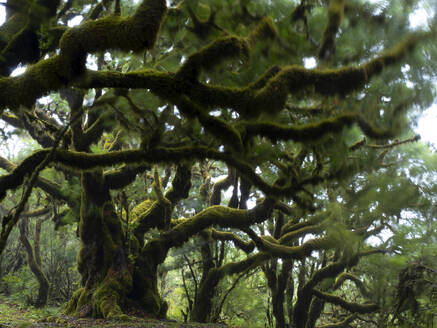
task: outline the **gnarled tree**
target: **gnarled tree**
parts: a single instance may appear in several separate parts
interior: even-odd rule
[[[313,327],[328,303],[353,313],[335,326],[347,325],[359,315],[379,310],[377,304],[350,302],[333,293],[341,282],[333,283],[332,279],[353,279],[343,273],[356,265],[361,257],[380,252],[362,242],[371,235],[379,233],[385,223],[369,215],[339,215],[335,205],[340,201],[333,195],[360,178],[387,167],[386,154],[400,144],[418,141],[415,136],[407,135],[406,112],[410,107],[429,103],[430,97],[421,97],[408,87],[401,66],[408,62],[412,81],[425,92],[429,86],[415,76],[421,69],[431,73],[435,50],[426,46],[436,34],[434,22],[426,31],[409,31],[407,13],[377,17],[372,9],[359,2],[330,1],[328,6],[314,2],[276,1],[271,5],[260,1],[186,1],[142,0],[137,6],[128,1],[106,1],[88,6],[69,1],[62,7],[58,1],[37,1],[31,4],[7,1],[7,20],[0,28],[2,55],[0,61],[0,119],[20,131],[26,131],[42,147],[15,165],[1,158],[0,166],[8,171],[0,177],[0,200],[21,185],[24,192],[17,206],[1,219],[0,252],[4,250],[10,232],[17,223],[34,187],[65,203],[63,215],[77,219],[81,244],[78,263],[82,286],[67,305],[69,314],[120,319],[132,308],[165,318],[168,305],[158,292],[158,266],[163,264],[172,248],[180,247],[195,236],[205,239],[203,275],[190,319],[200,321],[212,321],[211,301],[222,277],[262,266],[274,296],[277,327],[285,327],[282,292],[291,271],[315,252],[324,257],[313,270],[302,269],[296,301],[287,318],[297,328]],[[240,262],[213,261],[208,244],[214,240],[231,240],[248,254]],[[226,179],[211,186],[211,177],[203,176],[202,188],[192,187],[192,168],[200,168],[207,159],[227,165]],[[119,205],[113,200],[117,190],[128,190],[140,174],[152,173],[153,187],[136,196],[136,204],[125,199]],[[181,219],[175,210],[186,200],[202,196],[211,194],[210,203]],[[64,173],[66,184],[75,185],[81,193],[67,190],[38,175],[48,168]],[[169,187],[159,173],[171,166],[175,167]],[[392,39],[383,37],[386,26],[396,25],[399,33]],[[227,207],[221,200],[221,191],[235,187]],[[84,18],[80,25],[68,28],[67,21],[72,14]],[[8,75],[20,64],[28,67],[19,77]],[[303,64],[310,56],[319,66],[307,69]],[[375,36],[366,35],[361,24],[372,25]],[[276,277],[275,260],[282,258],[282,273]],[[30,52],[22,53],[21,43],[31,44]],[[257,204],[247,205],[252,192]],[[262,236],[261,231],[270,226],[270,234]],[[50,95],[49,104],[40,97]],[[304,21],[304,34],[298,25]],[[168,170],[164,179],[171,179]]]

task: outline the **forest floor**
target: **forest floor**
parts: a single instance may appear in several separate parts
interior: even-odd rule
[[[158,320],[134,318],[127,322],[114,321],[110,320],[82,318],[75,318],[61,314],[62,309],[58,308],[49,308],[37,309],[30,307],[25,307],[15,304],[0,296],[0,328],[60,327],[71,328],[96,328],[100,327],[111,328],[224,328],[228,326],[220,324],[179,323],[171,320]]]

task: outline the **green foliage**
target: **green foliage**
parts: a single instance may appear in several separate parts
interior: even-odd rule
[[[1,226],[6,227],[16,208],[23,208],[23,215],[42,206],[48,208],[42,228],[38,251],[35,218],[30,219],[29,237],[50,283],[49,304],[58,305],[68,301],[68,312],[76,315],[135,320],[126,314],[221,322],[236,326],[310,328],[337,325],[380,326],[415,324],[425,327],[435,310],[435,216],[437,156],[415,136],[412,128],[421,111],[434,101],[436,71],[435,18],[429,20],[429,27],[413,31],[409,22],[416,9],[436,1],[345,1],[189,0],[99,1],[80,0],[60,3],[56,12],[45,1],[7,6],[7,20],[0,28],[0,113],[2,138],[10,143],[13,135],[23,145],[10,159],[13,167],[0,157]],[[2,227],[0,247],[9,241],[0,263],[1,291],[17,302],[30,303],[39,286],[29,269],[15,229],[10,234]],[[33,186],[29,186],[29,177],[45,161],[47,165]],[[25,73],[17,78],[8,75],[19,64],[28,65]],[[69,29],[67,22],[78,14],[84,19],[80,25]],[[32,191],[26,206],[16,207],[25,191]],[[32,48],[36,58],[23,56],[22,48]],[[340,275],[350,277],[337,286]],[[56,137],[62,140],[53,152]],[[315,68],[304,67],[313,59]],[[22,39],[27,32],[33,39]]]

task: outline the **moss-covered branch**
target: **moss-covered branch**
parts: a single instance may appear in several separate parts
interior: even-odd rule
[[[16,172],[12,175],[16,177],[11,179],[9,179],[9,182],[5,181],[6,183],[2,185],[3,177],[5,176],[0,177],[0,189],[5,187],[4,192],[5,192],[9,189],[13,189],[21,185],[23,180],[19,177],[25,177],[27,172],[23,169],[19,169],[15,164],[0,156],[0,168],[2,168],[9,172]],[[73,199],[63,191],[60,185],[54,182],[42,177],[38,177],[36,184],[36,186],[40,188],[49,194],[56,199],[65,201],[69,206],[73,206],[75,204],[76,200]],[[35,167],[32,165],[26,166],[26,164],[23,166],[30,167]],[[3,198],[0,191],[0,200]],[[18,185],[15,183],[21,181]],[[6,187],[8,184],[11,188]],[[24,164],[22,162],[20,165]],[[19,181],[14,181],[16,179]]]
[[[272,209],[274,201],[270,199],[266,199],[254,208],[250,210],[243,210],[220,206],[211,206],[200,212],[188,220],[174,227],[174,228],[164,235],[164,237],[169,245],[176,247],[180,246],[187,241],[194,235],[212,226],[219,226],[225,228],[234,228],[243,229],[253,224],[263,222],[268,216]]]
[[[196,159],[200,160],[209,158],[222,161],[235,168],[255,186],[268,195],[277,196],[287,196],[294,197],[297,192],[300,191],[305,184],[317,184],[324,179],[321,177],[303,180],[302,182],[284,186],[272,185],[264,181],[247,162],[237,158],[231,154],[214,150],[203,146],[197,147],[161,148],[159,147],[147,150],[131,150],[117,151],[100,154],[92,154],[81,152],[68,151],[59,149],[55,150],[51,162],[61,164],[66,167],[74,170],[87,171],[112,165],[121,164],[127,164],[178,163],[182,160],[189,160]],[[0,201],[4,198],[7,190],[14,189],[22,185],[25,177],[28,173],[33,171],[36,166],[43,161],[45,155],[51,151],[51,149],[40,150],[29,156],[9,174],[0,177]]]
[[[320,212],[318,213],[307,220],[302,222],[298,222],[298,220],[291,220],[286,223],[281,229],[281,236],[285,237],[285,235],[309,226],[313,226],[318,224],[322,222],[324,220],[329,217],[329,213],[324,212]]]
[[[19,179],[23,179],[26,174],[30,177],[28,180],[21,198],[16,207],[8,215],[3,218],[0,235],[0,256],[6,247],[7,240],[13,228],[17,223],[24,209],[42,170],[48,166],[52,161],[57,148],[61,140],[72,122],[73,124],[82,115],[80,114],[72,117],[71,122],[61,129],[57,135],[53,147],[49,152],[43,153],[43,158],[39,161],[37,163],[31,171],[27,172],[21,172],[18,176]],[[5,197],[7,189],[3,189],[0,182],[0,201]],[[10,174],[5,177],[15,180],[11,182],[17,184],[16,178],[13,174]],[[22,170],[21,164],[12,171],[14,172]],[[33,158],[31,156],[26,159]],[[35,164],[34,162],[29,164]]]
[[[154,201],[147,199],[132,210],[133,223],[135,226],[134,233],[140,245],[144,245],[144,234],[152,228],[156,228],[166,230],[170,227],[172,208],[172,203],[164,196],[159,176],[156,168],[155,167],[153,189],[157,199]]]
[[[227,189],[232,185],[234,184],[236,177],[236,170],[233,168],[228,166],[227,169],[228,171],[228,175],[224,178],[215,182],[213,186],[213,190],[210,197],[209,201],[211,205],[220,205],[221,201],[221,192]]]
[[[352,274],[347,272],[342,272],[344,273],[340,274],[332,287],[333,290],[336,290],[340,288],[343,283],[347,280],[354,282],[357,287],[365,298],[370,298],[370,296],[369,292],[362,281],[359,278]]]
[[[363,251],[352,256],[343,258],[316,271],[310,279],[299,289],[297,301],[293,310],[293,317],[297,328],[304,328],[308,317],[307,309],[309,308],[313,295],[313,291],[317,284],[321,282],[325,279],[335,277],[344,271],[347,267],[351,267],[356,265],[362,257],[381,252],[379,249],[371,249],[369,250]]]
[[[205,129],[206,132],[212,134],[219,140],[225,144],[228,148],[240,153],[243,152],[243,146],[240,134],[235,128],[224,120],[208,115],[199,105],[185,97],[178,97],[173,102],[183,114],[191,118],[196,117]]]
[[[367,313],[371,313],[377,311],[379,307],[375,304],[360,304],[356,303],[348,302],[340,297],[314,289],[313,291],[314,295],[321,299],[325,301],[339,306],[346,310],[350,311],[350,312],[363,314]]]
[[[5,107],[16,108],[20,105],[31,106],[37,98],[50,91],[59,90],[85,71],[85,62],[87,53],[116,49],[124,51],[139,51],[152,48],[155,42],[164,15],[166,11],[166,4],[164,0],[144,0],[133,15],[127,18],[116,16],[107,17],[94,21],[89,21],[70,29],[64,33],[60,41],[60,54],[29,67],[23,75],[16,77],[0,78],[0,108],[4,110]]]
[[[51,210],[51,208],[49,207],[43,207],[33,210],[21,213],[21,218],[28,218],[42,216],[48,214]]]
[[[105,183],[109,189],[119,189],[123,188],[133,182],[138,174],[145,171],[145,170],[150,169],[150,166],[144,165],[138,166],[124,166],[117,169],[106,172],[104,174]]]
[[[259,89],[254,89],[252,85],[257,85],[258,80],[244,88],[234,88],[217,86],[179,79],[173,74],[147,70],[126,73],[110,72],[97,72],[89,71],[79,80],[73,83],[78,87],[87,88],[97,87],[140,88],[146,88],[162,98],[171,100],[177,95],[183,94],[189,97],[208,110],[212,110],[218,107],[231,109],[246,117],[255,117],[264,112],[274,113],[283,109],[288,95],[296,94],[307,89],[322,95],[332,95],[339,94],[344,95],[361,88],[386,67],[397,63],[404,58],[411,52],[419,41],[432,37],[433,33],[417,33],[411,35],[396,46],[386,51],[378,57],[364,64],[357,66],[350,66],[337,69],[307,69],[301,66],[288,66],[281,68],[279,72],[274,71],[271,77],[267,81],[265,76],[260,78],[265,85]]]
[[[299,229],[289,232],[283,235],[282,236],[279,240],[281,244],[288,245],[290,244],[298,238],[302,237],[308,234],[312,234],[319,233],[324,229],[321,225],[309,225]]]
[[[212,268],[208,273],[200,288],[198,295],[198,303],[197,301],[189,318],[193,321],[205,322],[211,310],[211,302],[203,302],[204,299],[212,299],[215,294],[215,290],[220,280],[227,276],[244,272],[250,269],[258,266],[268,259],[269,259],[269,255],[263,253],[259,253],[248,257],[244,260],[237,262],[230,262],[218,268]]]
[[[28,238],[28,218],[21,218],[20,227],[19,226],[20,236],[20,240],[26,250],[28,263],[30,268],[32,272],[35,276],[37,280],[39,285],[39,289],[37,298],[35,302],[35,306],[40,307],[45,306],[47,302],[49,286],[49,282],[47,278],[41,269],[41,265],[36,259],[40,256],[35,254],[37,249],[34,250],[31,245]]]
[[[234,36],[225,37],[214,40],[212,43],[195,53],[188,58],[176,74],[177,79],[197,80],[202,69],[203,70],[208,70],[219,65],[224,61],[233,58],[239,58],[248,59],[251,51],[251,47],[259,40],[264,41],[269,38],[272,39],[276,37],[277,32],[272,19],[267,17],[262,19],[258,25],[247,38],[242,38]]]
[[[191,163],[187,163],[178,165],[174,179],[173,179],[171,188],[164,194],[160,179],[155,168],[153,189],[157,197],[157,201],[147,200],[138,205],[132,212],[133,219],[135,226],[134,233],[141,245],[144,243],[144,234],[152,228],[156,227],[160,229],[166,230],[179,224],[186,221],[184,220],[177,222],[174,219],[171,223],[171,215],[174,208],[181,199],[188,197],[189,191],[191,187]]]
[[[357,123],[366,135],[373,138],[388,138],[393,136],[393,132],[380,130],[367,123],[360,115],[354,114],[343,114],[339,116],[325,119],[318,122],[294,127],[286,126],[269,122],[246,122],[240,125],[244,128],[247,136],[252,136],[257,135],[269,138],[272,142],[276,142],[280,140],[292,140],[300,142],[312,141],[316,141],[322,138],[328,134],[336,133],[340,132],[343,128]]]
[[[235,233],[229,232],[219,231],[215,229],[211,229],[211,237],[214,239],[224,241],[232,241],[235,247],[236,247],[242,250],[247,253],[253,252],[255,245],[256,244],[252,241],[245,241],[237,235]]]
[[[3,120],[14,127],[20,129],[24,129],[31,135],[33,139],[37,141],[43,148],[47,148],[53,146],[54,139],[48,132],[56,133],[60,128],[56,126],[49,121],[50,120],[45,113],[35,111],[36,116],[32,114],[22,114],[19,116],[13,114],[9,114],[3,113],[0,117]]]
[[[316,250],[322,250],[334,248],[338,245],[338,240],[331,236],[319,238],[312,239],[307,241],[299,246],[287,246],[274,241],[267,240],[267,238],[263,237],[259,237],[253,230],[249,229],[243,229],[254,241],[257,247],[262,251],[274,257],[284,258],[303,259],[311,255],[312,252]]]
[[[47,1],[43,0],[38,0],[32,3],[20,2],[20,5],[24,7],[12,14],[0,28],[0,33],[2,36],[0,42],[0,75],[9,75],[16,67],[20,62],[24,65],[28,63],[35,62],[40,58],[40,50],[38,37],[38,33],[41,25],[49,19],[56,15],[56,11],[60,1],[56,0]]]

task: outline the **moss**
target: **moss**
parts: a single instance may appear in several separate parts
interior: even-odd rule
[[[252,241],[245,241],[242,239],[237,235],[231,232],[226,232],[218,231],[212,228],[211,233],[212,238],[219,240],[227,241],[231,241],[234,243],[235,247],[241,248],[244,252],[248,253],[252,252],[256,244]]]
[[[0,36],[2,40],[6,44],[8,40],[21,30],[23,29],[23,28],[26,24],[28,20],[26,13],[19,11],[15,13],[9,18],[8,18],[2,26]]]
[[[221,201],[221,192],[224,190],[228,189],[234,182],[236,178],[236,172],[234,168],[228,167],[228,175],[224,178],[215,182],[213,186],[213,190],[210,197],[209,202],[212,205],[220,205]]]
[[[244,151],[243,143],[239,131],[231,125],[225,121],[221,119],[207,115],[198,115],[199,121],[204,127],[207,132],[212,134],[220,140],[226,147],[228,149],[232,150],[236,153],[243,153]]]
[[[371,298],[371,296],[369,292],[362,281],[356,276],[352,274],[347,272],[343,272],[337,279],[332,287],[333,290],[340,288],[344,281],[349,280],[355,283],[355,284],[364,298]]]
[[[310,233],[314,234],[319,232],[324,229],[323,228],[322,226],[318,225],[308,225],[310,226],[303,227],[299,229],[283,234],[279,241],[283,244],[287,245],[291,244],[291,242],[295,241],[297,238],[305,236],[305,235]]]
[[[165,240],[157,238],[146,244],[143,250],[136,260],[136,264],[133,275],[133,285],[132,292],[128,295],[132,300],[140,305],[144,309],[154,316],[161,318],[165,317],[168,305],[160,298],[157,286],[157,268],[159,264],[163,263],[167,255],[169,248]]]
[[[143,239],[144,233],[153,228],[156,228],[165,230],[169,227],[170,223],[171,209],[171,203],[168,200],[164,201],[157,201],[153,202],[149,209],[136,218],[134,232],[140,242]]]
[[[68,314],[80,317],[89,317],[92,313],[92,308],[93,308],[91,304],[92,290],[84,287],[75,291],[72,297],[68,303],[65,312]]]
[[[4,175],[0,176],[0,201],[3,200],[6,195],[7,190],[15,189],[16,188],[23,184],[25,177],[29,176],[35,169],[45,158],[48,153],[46,152],[37,152],[32,155],[25,158],[11,173]]]
[[[126,51],[138,51],[152,48],[155,42],[161,23],[166,11],[166,5],[164,0],[145,0],[138,8],[133,16],[126,18],[115,16],[105,17],[98,20],[85,22],[79,26],[71,29],[63,35],[60,41],[61,54],[71,61],[72,57],[84,52],[94,52],[102,50],[115,49]]]
[[[131,273],[126,268],[118,272],[114,271],[111,269],[103,281],[98,287],[93,295],[92,302],[94,306],[93,313],[93,317],[102,317],[108,319],[124,319],[122,307],[124,304],[127,294],[131,289],[133,284]]]
[[[131,212],[132,221],[130,222],[133,224],[136,222],[141,215],[148,211],[154,202],[154,201],[150,199],[147,199],[145,200],[136,206],[135,206]]]
[[[114,164],[127,163],[176,163],[182,160],[193,159],[203,159],[208,158],[222,161],[234,167],[257,187],[267,194],[285,196],[295,193],[295,187],[291,186],[280,187],[272,186],[263,181],[254,171],[250,165],[229,154],[224,153],[202,146],[196,147],[164,148],[151,149],[147,151],[139,150],[134,150],[116,151],[108,153],[98,154],[91,154],[80,152],[67,151],[58,149],[55,153],[53,162],[61,164],[66,167],[81,171],[92,171],[98,168]],[[4,194],[8,190],[20,185],[24,178],[26,172],[31,172],[50,150],[39,150],[25,160],[26,163],[17,167],[11,174],[0,177],[0,186],[4,188]]]
[[[180,79],[175,75],[164,74],[148,70],[129,73],[125,75],[117,73],[99,72],[88,74],[87,80],[78,84],[82,87],[121,87],[150,88],[152,92],[165,99],[173,99],[181,94],[185,94],[207,109],[211,109],[219,107],[230,108],[236,111],[244,117],[258,116],[262,112],[276,113],[283,109],[288,94],[296,94],[302,91],[309,91],[328,96],[337,94],[344,95],[361,88],[373,77],[381,72],[384,67],[395,64],[409,53],[419,41],[432,36],[430,33],[426,34],[413,34],[413,35],[368,63],[358,66],[350,66],[337,69],[306,69],[300,66],[286,66],[279,70],[275,69],[271,70],[256,83],[243,88],[236,88],[208,85]],[[185,70],[191,75],[194,66],[187,61]],[[238,38],[229,43],[238,43]],[[195,56],[204,58],[200,54]],[[203,59],[195,59],[201,62]]]
[[[325,119],[318,122],[293,127],[281,125],[271,122],[258,122],[254,123],[248,122],[241,123],[240,128],[245,131],[246,137],[257,136],[257,135],[269,138],[272,142],[276,142],[280,140],[292,140],[298,142],[306,142],[311,141],[315,142],[321,139],[325,136],[340,132],[343,128],[348,127],[355,123],[359,125],[363,132],[368,136],[374,138],[389,138],[393,136],[393,132],[389,130],[381,130],[371,125],[363,118],[359,115],[350,113],[351,114],[343,114],[338,116]]]
[[[275,257],[287,258],[302,259],[310,256],[313,251],[318,250],[324,250],[334,248],[337,244],[337,239],[330,237],[325,237],[312,239],[307,241],[299,246],[289,246],[281,244],[272,237],[268,238],[260,237],[250,229],[245,230],[254,241],[258,249]]]
[[[138,51],[152,48],[155,42],[161,23],[166,11],[165,0],[145,0],[138,8],[133,16],[126,18],[122,18],[115,16],[107,17],[94,21],[89,21],[67,31],[63,34],[60,43],[60,55],[44,60],[28,68],[22,76],[16,77],[0,78],[0,108],[9,107],[16,109],[21,105],[31,107],[36,99],[48,92],[60,89],[84,72],[86,53],[115,49],[126,51]]]
[[[273,78],[282,70],[279,66],[273,66],[265,72],[262,76],[252,83],[248,85],[249,90],[250,89],[257,90],[262,88]]]
[[[269,17],[264,17],[248,37],[244,38],[233,36],[222,37],[215,40],[207,46],[191,55],[179,70],[176,75],[176,79],[186,79],[194,81],[198,79],[199,75],[202,70],[210,70],[214,67],[216,67],[226,60],[234,58],[241,58],[246,61],[250,56],[251,48],[259,41],[265,42],[266,39],[274,39],[278,33],[274,25],[273,20]]]
[[[85,288],[80,288],[75,291],[67,304],[65,312],[68,314],[72,314],[76,310],[78,302],[78,300],[84,289]]]

